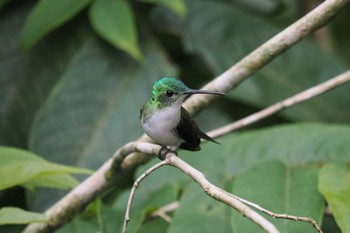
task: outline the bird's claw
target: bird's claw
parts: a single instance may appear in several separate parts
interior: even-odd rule
[[[176,156],[178,155],[176,151],[171,148],[165,147],[167,146],[162,146],[157,155],[158,155],[158,158],[163,161],[164,160],[165,160],[168,153],[170,152],[176,154]]]

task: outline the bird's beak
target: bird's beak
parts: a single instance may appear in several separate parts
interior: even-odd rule
[[[200,94],[205,94],[218,95],[222,95],[222,96],[226,94],[222,92],[207,91],[205,90],[197,90],[191,89],[187,91],[182,93],[182,95]]]

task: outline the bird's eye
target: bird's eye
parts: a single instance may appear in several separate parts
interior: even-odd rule
[[[169,97],[172,97],[174,94],[174,92],[170,90],[168,90],[164,93]]]

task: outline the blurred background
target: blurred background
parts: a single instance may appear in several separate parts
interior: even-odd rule
[[[323,1],[312,0],[195,0],[189,1],[143,0],[137,1],[115,0],[44,0],[38,1],[0,0],[0,144],[2,149],[10,147],[17,150],[13,154],[27,152],[43,158],[49,162],[95,170],[122,145],[137,138],[143,133],[139,119],[139,108],[148,99],[153,82],[163,76],[175,76],[192,88],[199,88],[223,72],[266,41],[307,13]],[[350,137],[350,85],[346,84],[332,91],[219,140],[221,145],[206,143],[198,153],[180,151],[180,156],[205,174],[214,184],[276,212],[313,217],[322,225],[325,232],[350,232],[344,221],[350,218],[349,210],[341,210],[331,203],[337,199],[329,185],[337,182],[349,185]],[[203,130],[211,130],[247,116],[283,99],[331,78],[350,68],[350,8],[348,4],[331,22],[281,55],[238,87],[203,111],[196,119]],[[210,199],[188,178],[170,166],[155,172],[142,184],[137,192],[130,224],[130,232],[260,232],[258,228],[232,209]],[[118,232],[123,219],[129,187],[135,176],[130,175],[120,187],[90,205],[84,213],[57,232]],[[0,207],[12,206],[35,212],[42,212],[58,200],[70,188],[63,185],[51,187],[48,180],[35,183],[20,182],[0,190]],[[281,232],[316,232],[313,228],[304,223],[281,220],[273,220]],[[173,202],[180,204],[177,210],[168,214],[174,219],[171,223],[151,215],[152,211]],[[20,232],[24,225],[0,225],[0,232]],[[135,177],[157,161],[153,160],[136,171]],[[11,178],[12,174],[3,171],[0,176]],[[87,176],[78,175],[74,179],[81,180]],[[25,164],[17,169],[29,169]]]

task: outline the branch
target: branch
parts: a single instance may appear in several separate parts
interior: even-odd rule
[[[250,220],[258,225],[267,232],[272,233],[280,233],[273,224],[251,209],[233,195],[225,191],[211,183],[207,180],[203,173],[194,168],[178,157],[174,154],[169,153],[166,159],[154,165],[145,172],[135,181],[130,193],[124,220],[123,233],[127,233],[127,226],[130,219],[130,213],[136,189],[139,185],[142,180],[144,179],[151,173],[157,169],[165,165],[170,165],[177,168],[193,179],[197,183],[199,184],[206,193],[206,194],[215,199],[232,207],[241,213]],[[152,145],[152,147],[160,149],[160,147],[156,145]]]
[[[322,229],[321,229],[313,218],[307,217],[302,217],[285,214],[277,214],[270,211],[254,203],[248,201],[237,196],[234,196],[243,203],[260,211],[268,215],[273,218],[278,218],[291,220],[305,222],[312,224],[312,226],[316,229],[318,233],[323,233]]]
[[[212,81],[202,88],[205,89],[215,91],[227,92],[231,90],[268,63],[308,35],[312,32],[323,26],[349,2],[349,0],[326,0],[306,15],[288,27],[266,42],[245,57]],[[191,96],[185,104],[185,108],[192,113],[196,113],[199,111],[217,97],[211,95],[209,96],[200,95],[196,96]]]
[[[117,181],[123,178],[127,174],[127,170],[116,172],[122,159],[132,152],[138,151],[149,154],[155,154],[156,152],[152,150],[153,148],[150,143],[132,142],[125,145],[115,152],[111,159],[107,160],[95,173],[90,176],[60,200],[47,210],[44,212],[47,222],[43,223],[33,223],[29,225],[24,229],[23,233],[49,233],[54,231],[77,215],[79,212],[83,211],[86,206],[96,198],[113,187]]]
[[[270,106],[262,110],[247,117],[227,125],[216,129],[208,133],[212,137],[216,138],[227,134],[231,132],[244,127],[252,124],[288,108],[303,102],[337,87],[345,83],[350,81],[350,70],[349,70],[333,78],[313,87],[306,90],[284,100]]]
[[[130,213],[132,205],[132,201],[133,201],[136,189],[141,181],[147,177],[150,174],[157,169],[163,166],[168,164],[168,162],[169,161],[165,160],[154,165],[145,172],[135,181],[131,190],[130,193],[127,205],[127,207],[124,220],[123,229],[122,233],[126,233],[127,227],[127,225],[130,219]],[[160,148],[158,145],[157,148],[158,146],[160,150]]]
[[[170,203],[164,206],[153,212],[152,212],[150,217],[155,218],[155,217],[159,217],[163,219],[169,223],[172,221],[171,217],[166,213],[173,212],[179,207],[179,202],[177,201],[174,202]]]
[[[226,91],[230,90],[280,54],[306,36],[332,19],[333,16],[340,11],[349,0],[327,0],[321,4],[315,9],[305,16],[255,50],[214,80],[206,85],[204,88],[209,90]],[[46,223],[31,223],[24,231],[25,233],[34,232],[38,233],[45,232],[52,232],[70,220],[84,209],[89,203],[112,187],[129,172],[141,164],[153,158],[144,154],[137,153],[133,153],[126,157],[127,153],[134,150],[122,151],[118,150],[116,154],[102,165],[97,171],[46,211],[45,215],[48,220]],[[193,115],[213,101],[213,97],[209,95],[196,95],[189,98],[185,104],[187,108]],[[137,152],[137,146],[133,144],[127,144],[121,148],[135,149]],[[149,141],[148,137],[144,135],[137,141]]]
[[[322,233],[321,229],[313,218],[309,217],[302,217],[285,214],[277,214],[265,209],[258,205],[225,191],[211,183],[207,180],[203,173],[193,167],[175,155],[169,153],[166,159],[154,165],[141,175],[135,182],[130,192],[124,220],[123,233],[127,233],[127,226],[130,219],[130,213],[136,189],[142,181],[144,179],[155,170],[165,165],[170,165],[182,171],[200,185],[207,195],[215,199],[232,207],[266,231],[270,233],[279,232],[273,224],[251,209],[248,206],[252,207],[268,215],[273,218],[278,218],[290,220],[306,222],[312,224],[315,229],[320,233]],[[153,147],[157,147],[159,150],[159,146],[153,145]]]
[[[197,183],[201,186],[201,187],[206,193],[208,195],[213,198],[234,208],[244,216],[251,220],[251,221],[255,223],[267,232],[272,233],[277,233],[279,232],[273,224],[241,202],[239,199],[235,198],[235,196],[231,194],[209,182],[206,178],[203,173],[194,168],[178,157],[176,156],[168,156],[167,158],[168,164],[172,166],[177,168],[193,179]]]

